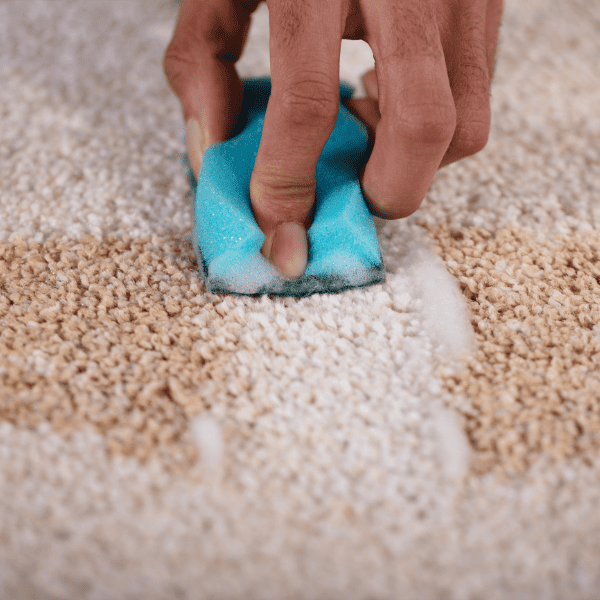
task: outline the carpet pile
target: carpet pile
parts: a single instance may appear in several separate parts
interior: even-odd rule
[[[200,279],[192,247],[190,191],[183,164],[184,136],[180,107],[163,78],[161,62],[177,16],[177,4],[156,0],[0,2],[0,547],[0,597],[24,600],[330,599],[393,600],[597,599],[600,595],[600,116],[600,10],[595,0],[507,0],[492,95],[493,126],[485,151],[439,171],[420,210],[406,220],[375,223],[387,275],[385,283],[343,293],[302,298],[229,296],[209,293]],[[254,19],[248,47],[239,65],[242,77],[269,74],[267,13],[264,5]],[[373,60],[363,42],[344,42],[340,77],[356,85]]]

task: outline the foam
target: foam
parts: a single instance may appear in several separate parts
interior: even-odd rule
[[[416,297],[422,300],[422,309],[426,327],[432,339],[443,348],[444,353],[457,359],[470,355],[476,348],[475,337],[470,322],[470,316],[455,278],[448,272],[439,256],[427,246],[422,236],[417,235],[415,241],[402,261],[403,269],[411,282],[411,288]]]
[[[205,469],[214,480],[218,482],[222,480],[222,464],[224,448],[223,438],[221,428],[216,420],[210,417],[203,415],[199,415],[192,420],[191,427],[192,434],[200,452],[203,465]]]

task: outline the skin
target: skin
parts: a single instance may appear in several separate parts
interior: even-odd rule
[[[341,39],[361,39],[369,43],[375,59],[375,70],[365,73],[363,81],[368,97],[349,101],[348,108],[364,121],[374,140],[372,153],[361,175],[362,190],[371,213],[386,220],[407,217],[419,208],[438,169],[482,150],[487,142],[491,123],[490,90],[502,13],[502,0],[266,0],[269,10],[272,92],[266,112],[263,133],[250,185],[252,211],[266,239],[261,252],[289,279],[297,279],[305,269],[308,249],[306,232],[313,220],[316,163],[336,121],[339,103],[339,68]],[[188,150],[193,170],[198,176],[202,154],[208,145],[228,139],[239,113],[243,91],[235,66],[247,39],[251,17],[261,0],[182,0],[178,22],[164,58],[164,70],[171,88],[180,100],[188,130]]]

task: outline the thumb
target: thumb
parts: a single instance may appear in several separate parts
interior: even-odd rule
[[[203,153],[209,145],[227,139],[239,114],[242,98],[242,86],[234,65],[240,55],[247,36],[250,23],[250,13],[254,6],[243,12],[233,0],[222,2],[183,0],[173,37],[166,51],[163,63],[164,70],[168,83],[181,102],[187,129],[188,154],[194,175],[198,177]]]
[[[336,28],[335,23],[341,23],[343,19],[330,14],[337,3],[309,0],[301,3],[273,0],[269,5],[272,90],[266,112],[261,141],[250,184],[250,192],[253,212],[258,225],[266,237],[261,253],[279,269],[284,277],[294,280],[300,277],[305,270],[308,257],[307,231],[312,221],[315,198],[317,161],[335,125],[339,106],[339,58],[341,42],[341,26]]]

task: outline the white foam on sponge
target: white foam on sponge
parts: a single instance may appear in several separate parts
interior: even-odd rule
[[[238,293],[253,294],[258,292],[262,288],[275,289],[280,275],[275,267],[259,251],[249,251],[245,254],[241,252],[229,252],[215,259],[209,266],[209,277],[213,280],[220,281],[230,289]],[[232,271],[232,265],[236,266]]]

